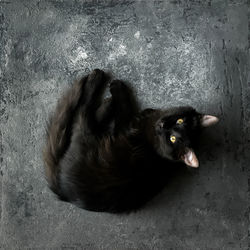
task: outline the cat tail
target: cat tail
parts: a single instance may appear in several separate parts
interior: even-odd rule
[[[60,189],[59,177],[60,169],[60,161],[66,152],[70,144],[72,133],[72,129],[75,117],[83,97],[83,86],[86,81],[87,77],[86,77],[81,80],[73,85],[58,102],[55,113],[51,117],[48,123],[47,128],[46,135],[47,133],[46,143],[43,152],[43,157],[45,165],[45,173],[47,181],[49,185],[50,189],[58,195],[61,196]]]

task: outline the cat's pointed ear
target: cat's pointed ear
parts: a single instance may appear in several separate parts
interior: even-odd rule
[[[213,125],[217,123],[219,120],[216,116],[208,115],[203,115],[201,119],[201,126],[204,127],[208,127]]]
[[[186,148],[186,152],[185,153],[182,157],[182,159],[186,165],[187,165],[194,168],[198,168],[199,166],[199,162],[193,150],[188,148]]]

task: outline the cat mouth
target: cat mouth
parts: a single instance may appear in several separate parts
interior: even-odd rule
[[[194,168],[198,168],[199,166],[199,162],[193,150],[189,148],[185,148],[185,153],[181,156],[181,160],[187,165]]]

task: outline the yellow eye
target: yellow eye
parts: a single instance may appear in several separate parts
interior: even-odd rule
[[[170,135],[170,141],[173,143],[177,142],[176,141],[176,137],[172,135],[171,137]]]
[[[183,119],[179,118],[181,119],[178,119],[176,123],[178,124],[182,124],[184,122]]]

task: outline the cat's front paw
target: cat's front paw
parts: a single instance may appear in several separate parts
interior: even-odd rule
[[[94,69],[88,76],[88,81],[94,81],[96,79],[102,79],[106,76],[105,75],[104,71],[103,71],[99,69]]]
[[[101,91],[101,93],[106,86],[107,86],[109,78],[104,71],[103,71],[99,69],[94,69],[87,77],[85,87],[85,92],[89,95],[87,96],[92,96],[96,91],[96,93]]]
[[[110,84],[110,89],[119,88],[121,88],[124,84],[122,81],[118,80],[113,80]]]
[[[115,80],[111,82],[110,85],[110,91],[112,95],[116,95],[122,93],[120,94],[125,93],[123,92],[127,90],[127,87],[122,81],[118,80]]]
[[[79,87],[83,88],[84,87],[87,85],[89,87],[93,85],[98,85],[105,81],[105,72],[99,69],[94,69],[94,70],[89,73],[89,74],[85,76],[79,81],[78,82]]]

